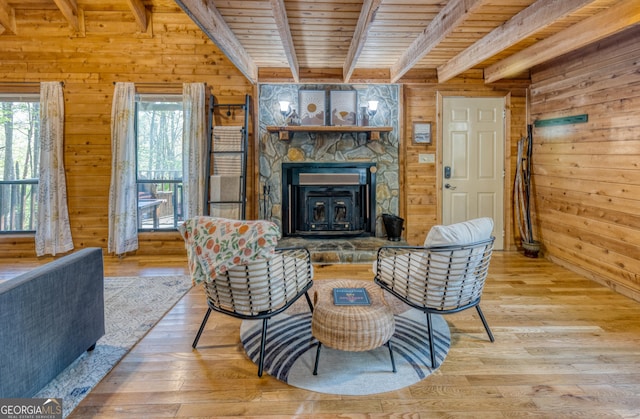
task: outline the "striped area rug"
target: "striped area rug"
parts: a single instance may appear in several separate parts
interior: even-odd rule
[[[275,317],[269,321],[264,366],[265,372],[292,386],[322,393],[345,395],[365,395],[397,390],[423,380],[433,372],[431,365],[425,314],[415,309],[406,309],[400,313],[395,310],[396,330],[391,340],[397,372],[393,373],[388,348],[384,346],[365,352],[351,352],[335,350],[323,345],[319,361],[318,375],[314,376],[313,371],[316,353],[317,341],[311,334],[311,312],[287,312]],[[241,339],[248,357],[257,364],[259,355],[261,327],[262,322],[244,320],[241,327]],[[442,364],[448,352],[450,344],[450,334],[448,326],[442,316],[432,315],[435,332],[437,367]]]

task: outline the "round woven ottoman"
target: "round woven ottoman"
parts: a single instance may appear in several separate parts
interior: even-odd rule
[[[349,351],[366,351],[374,349],[386,344],[389,348],[393,371],[396,371],[390,340],[395,330],[395,324],[393,312],[384,300],[382,290],[374,282],[353,280],[338,280],[334,281],[316,281],[315,285],[317,288],[314,293],[314,307],[311,324],[312,328],[312,334],[319,342],[317,350],[314,372],[316,376],[321,345],[325,345],[334,349]],[[333,288],[365,288],[370,300],[370,305],[338,305],[334,304]]]

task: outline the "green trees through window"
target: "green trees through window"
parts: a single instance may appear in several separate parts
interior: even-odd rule
[[[0,232],[14,232],[35,231],[36,198],[38,181],[40,143],[39,139],[40,131],[39,95],[35,94],[16,97],[0,96]]]
[[[181,96],[146,97],[142,94],[137,102],[136,121],[137,162],[138,206],[138,229],[143,230],[159,230],[176,229],[178,224],[183,218],[182,158],[183,128],[183,106]]]

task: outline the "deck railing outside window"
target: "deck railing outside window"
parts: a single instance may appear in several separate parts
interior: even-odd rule
[[[138,227],[140,231],[151,230],[170,230],[177,229],[178,225],[184,221],[183,212],[183,185],[181,177],[181,173],[177,173],[173,171],[146,171],[142,179],[138,179]]]
[[[183,107],[181,95],[161,94],[138,94],[136,105],[136,138],[138,201],[138,230],[143,231],[175,230],[183,220],[183,188],[182,171]]]

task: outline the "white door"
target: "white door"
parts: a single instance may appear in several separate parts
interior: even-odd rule
[[[491,217],[494,221],[495,250],[504,249],[504,209],[503,205],[504,185],[504,116],[505,103],[504,98],[444,98],[443,100],[443,144],[442,148],[443,182],[442,197],[443,201],[442,218],[445,225],[480,217]]]

